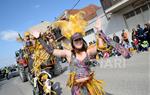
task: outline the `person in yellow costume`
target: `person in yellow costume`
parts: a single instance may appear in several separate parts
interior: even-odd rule
[[[94,77],[94,72],[92,71],[91,70],[89,65],[93,63],[90,62],[90,56],[95,55],[97,52],[97,48],[96,44],[93,48],[88,48],[87,44],[83,38],[85,31],[84,31],[87,24],[83,17],[84,17],[85,13],[81,12],[78,13],[70,16],[68,20],[63,20],[57,21],[53,23],[52,27],[59,27],[61,30],[62,35],[69,39],[70,39],[72,48],[72,50],[63,49],[63,50],[58,49],[54,49],[51,45],[48,45],[41,39],[40,34],[39,32],[33,31],[32,30],[31,34],[34,35],[43,46],[47,52],[54,55],[55,56],[62,57],[66,57],[67,60],[70,65],[70,69],[69,78],[67,82],[67,86],[71,87],[71,91],[72,95],[104,95],[105,93],[103,87],[103,81],[101,80],[96,80]],[[99,25],[98,27],[96,26],[99,32]]]
[[[97,57],[98,60],[100,57],[100,56],[104,58],[105,58],[105,54],[110,54],[111,52],[112,47],[110,46],[108,46],[108,45],[100,34],[97,35],[97,39],[98,39],[96,43],[97,45],[97,49],[99,53],[102,53],[98,56]]]

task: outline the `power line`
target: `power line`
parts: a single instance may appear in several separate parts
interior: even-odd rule
[[[78,0],[70,10],[71,11],[79,4],[80,0]],[[59,18],[55,17],[55,21],[56,20]]]
[[[78,0],[75,4],[71,9],[72,10],[77,6],[80,1],[81,0]]]

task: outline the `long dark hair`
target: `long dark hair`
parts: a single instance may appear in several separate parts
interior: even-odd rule
[[[71,39],[72,52],[75,53],[77,51],[81,52],[84,51],[86,52],[88,47],[86,42],[82,37],[83,43],[83,45],[81,49],[76,49],[73,43],[73,39]]]

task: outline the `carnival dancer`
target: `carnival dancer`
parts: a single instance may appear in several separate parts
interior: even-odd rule
[[[97,46],[90,48],[87,47],[87,44],[83,38],[85,32],[84,31],[87,24],[85,20],[83,18],[84,14],[83,12],[79,12],[79,13],[75,15],[71,15],[69,18],[69,21],[63,20],[55,22],[53,23],[54,27],[59,27],[61,30],[62,35],[69,39],[70,39],[72,48],[72,50],[63,49],[63,50],[58,49],[54,49],[51,44],[49,45],[47,45],[45,41],[41,39],[40,34],[39,32],[33,31],[30,33],[35,37],[36,37],[48,53],[52,54],[55,56],[62,57],[66,57],[67,60],[70,65],[70,69],[69,78],[67,82],[67,86],[71,87],[71,91],[72,95],[104,95],[105,93],[102,86],[103,86],[103,81],[101,80],[96,80],[94,77],[94,72],[92,71],[91,70],[89,65],[91,64],[90,61],[90,56],[95,55],[97,52]],[[100,27],[97,28],[100,30]]]

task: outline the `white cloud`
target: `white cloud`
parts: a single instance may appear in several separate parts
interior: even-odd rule
[[[4,31],[0,32],[0,38],[1,40],[12,41],[16,40],[17,36],[18,38],[18,33],[16,31],[12,30],[6,30],[8,31]]]
[[[36,5],[33,7],[38,8],[40,7],[40,5]]]

